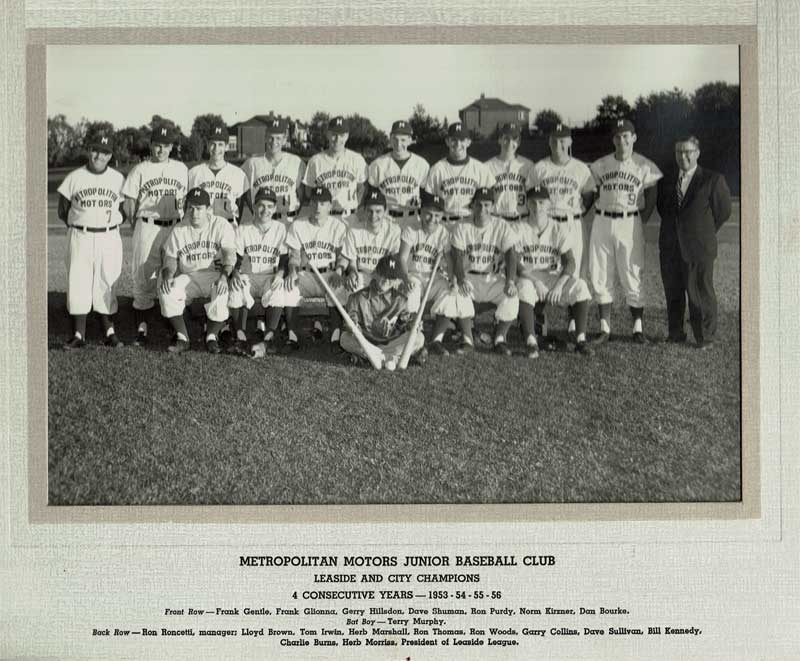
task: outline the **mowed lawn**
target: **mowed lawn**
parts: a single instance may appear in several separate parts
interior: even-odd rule
[[[661,343],[639,346],[629,342],[630,320],[626,307],[615,304],[612,341],[587,358],[561,349],[530,362],[523,357],[519,331],[512,331],[513,358],[502,358],[485,349],[470,357],[431,358],[426,366],[393,373],[351,367],[344,359],[308,342],[301,353],[256,360],[204,352],[199,327],[194,326],[192,351],[174,357],[165,352],[170,338],[159,328],[152,346],[114,351],[100,346],[100,322],[89,322],[89,348],[67,353],[59,347],[71,335],[65,307],[64,232],[55,230],[48,235],[49,495],[51,504],[505,503],[731,501],[740,499],[739,245],[735,241],[721,244],[716,279],[720,303],[720,336],[710,352]],[[647,245],[645,331],[652,337],[665,335],[665,311],[655,243]],[[130,279],[126,260],[117,330],[127,344],[135,334],[130,305]],[[590,330],[597,331],[596,308],[592,308]],[[556,312],[555,327],[564,328],[563,316]],[[125,255],[130,256],[130,240],[125,233]],[[479,326],[488,329],[489,319],[480,317]]]

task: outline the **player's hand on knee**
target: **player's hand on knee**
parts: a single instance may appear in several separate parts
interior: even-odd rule
[[[545,300],[549,303],[555,305],[559,304],[562,296],[564,284],[562,283],[557,283],[547,294]]]
[[[287,291],[292,290],[296,286],[298,279],[298,275],[290,275],[283,279],[282,284],[283,282],[283,288]]]
[[[402,295],[408,297],[414,289],[416,285],[414,281],[408,280],[402,280],[398,288],[398,292]]]
[[[457,290],[462,296],[469,297],[471,296],[473,291],[472,286],[470,282],[466,280],[457,284]]]
[[[173,283],[173,278],[163,278],[160,285],[160,292],[164,295],[169,295],[171,291]]]
[[[346,288],[352,292],[355,292],[358,288],[358,284],[359,280],[357,272],[353,272],[347,276],[346,283]]]
[[[236,291],[240,291],[244,289],[244,282],[241,276],[237,271],[230,277],[230,285],[232,289]]]
[[[277,274],[273,280],[270,286],[271,291],[276,291],[285,285],[283,276],[281,274]]]
[[[222,273],[219,279],[215,283],[216,290],[219,294],[223,294],[227,293],[228,289],[228,282],[227,277]]]
[[[514,280],[508,279],[504,290],[505,296],[511,297],[516,296],[518,291],[516,284]]]
[[[328,278],[328,283],[332,288],[336,288],[341,287],[344,281],[342,277],[338,272],[334,271]]]
[[[547,288],[544,284],[537,280],[533,280],[533,283],[536,290],[537,298],[542,301],[548,300],[547,299],[549,292]]]

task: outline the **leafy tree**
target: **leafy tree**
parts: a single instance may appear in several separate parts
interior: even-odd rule
[[[419,144],[440,142],[444,138],[447,128],[447,122],[446,117],[442,123],[434,117],[428,114],[423,104],[419,103],[413,107],[412,115],[409,118],[409,124],[411,125],[415,141]]]
[[[318,111],[313,114],[309,124],[309,142],[314,152],[322,151],[326,145],[326,131],[330,118],[329,113],[322,111]]]
[[[48,117],[47,122],[48,146],[48,167],[54,167],[62,165],[66,163],[75,150],[77,144],[74,127],[68,123],[64,114],[58,114],[53,117]]]
[[[207,155],[206,148],[206,143],[211,134],[212,127],[221,124],[225,124],[223,118],[217,114],[205,114],[196,116],[193,123],[188,141],[187,154],[188,159],[195,161],[203,159]]]
[[[368,150],[371,154],[379,154],[387,150],[389,143],[386,133],[376,128],[369,119],[358,114],[348,115],[346,119],[350,127],[348,146],[351,149],[361,152]]]
[[[534,120],[534,124],[540,133],[546,135],[559,124],[563,124],[564,123],[560,114],[555,111],[555,110],[547,108],[538,112]]]
[[[629,117],[632,109],[629,104],[622,96],[616,95],[607,95],[601,99],[601,103],[597,107],[597,114],[595,120],[596,124],[602,128],[606,128],[610,126],[619,119],[625,118]]]

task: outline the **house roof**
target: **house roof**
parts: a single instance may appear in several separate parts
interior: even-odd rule
[[[523,110],[530,111],[530,108],[520,104],[510,104],[498,98],[493,97],[489,98],[483,96],[460,110],[462,112],[472,108],[476,108],[482,111],[493,110]]]
[[[249,119],[235,124],[229,127],[229,131],[234,130],[239,126],[243,126],[266,125],[277,117],[278,119],[283,118],[283,116],[274,114],[266,115],[255,115]],[[294,122],[299,126],[305,127],[305,125],[298,121]]]

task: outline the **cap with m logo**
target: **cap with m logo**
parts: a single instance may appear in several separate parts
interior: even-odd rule
[[[340,134],[349,133],[349,125],[347,121],[344,117],[340,116],[336,116],[329,121],[328,127],[328,131],[335,134]]]

